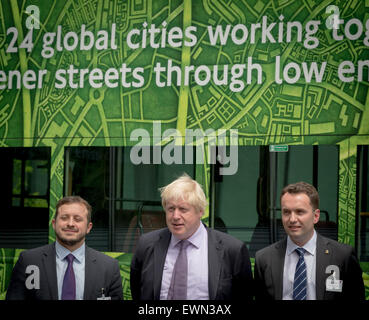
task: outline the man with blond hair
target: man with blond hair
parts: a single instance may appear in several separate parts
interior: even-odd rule
[[[131,290],[133,300],[234,300],[238,299],[251,300],[253,295],[253,285],[251,267],[248,251],[244,243],[227,234],[208,228],[201,222],[207,203],[206,198],[201,186],[194,180],[187,175],[183,175],[170,184],[160,189],[163,207],[165,211],[167,228],[154,231],[141,236],[131,264]]]

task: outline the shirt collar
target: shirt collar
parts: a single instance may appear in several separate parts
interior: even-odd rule
[[[193,235],[187,239],[185,239],[191,243],[191,244],[197,248],[200,248],[203,236],[207,232],[202,222],[200,222],[200,225]],[[172,235],[171,240],[171,246],[176,246],[181,240]]]
[[[85,242],[77,249],[72,252],[63,246],[56,240],[55,243],[56,254],[59,259],[61,260],[65,259],[65,258],[68,254],[72,253],[76,260],[81,263],[85,255]]]
[[[301,247],[303,248],[310,254],[314,256],[315,255],[316,247],[316,243],[317,237],[315,229],[312,237],[304,246]],[[300,247],[294,243],[288,235],[287,240],[287,247],[286,251],[288,255],[292,254],[292,252],[294,252],[296,248]]]

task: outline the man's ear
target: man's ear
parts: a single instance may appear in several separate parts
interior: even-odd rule
[[[319,221],[320,217],[320,210],[318,209],[317,208],[314,212],[314,224],[315,224]]]
[[[89,222],[87,228],[87,235],[91,230],[93,225],[92,222]]]

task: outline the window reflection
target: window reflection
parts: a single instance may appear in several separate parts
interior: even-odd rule
[[[50,186],[49,182],[50,172],[50,148],[16,148],[9,147],[5,148],[0,148],[0,164],[2,168],[2,179],[0,196],[2,205],[2,214],[0,228],[0,246],[6,248],[33,248],[48,243],[49,219],[49,190]]]

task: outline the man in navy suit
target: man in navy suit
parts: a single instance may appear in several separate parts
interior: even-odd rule
[[[310,184],[303,182],[287,185],[282,191],[281,196],[282,222],[288,237],[261,250],[256,253],[254,274],[257,300],[365,300],[365,294],[362,276],[362,271],[352,247],[322,236],[317,233],[314,228],[320,217],[319,202],[319,196],[317,190]],[[298,263],[301,255],[300,251],[304,252],[302,262]],[[304,269],[304,285],[300,276],[302,272]]]
[[[121,300],[123,295],[122,284],[118,261],[85,245],[85,238],[92,228],[91,215],[91,206],[85,200],[78,196],[67,196],[57,202],[55,218],[52,222],[56,237],[56,242],[37,248],[28,250],[21,253],[13,270],[6,296],[6,300],[86,300],[107,299]],[[68,256],[72,261],[68,262]]]
[[[248,251],[244,243],[224,233],[206,227],[201,221],[206,205],[206,197],[200,185],[186,174],[161,189],[162,204],[166,215],[167,228],[162,229],[142,235],[131,263],[131,292],[134,300],[164,300],[168,299],[215,300],[227,300],[234,299],[251,300],[253,295],[253,285],[251,267]],[[175,286],[177,273],[181,273],[176,268],[176,263],[179,259],[182,242],[187,242],[185,252],[187,261],[184,266],[187,271],[179,276],[185,279],[180,289],[182,293],[181,298],[177,298],[171,292]]]

